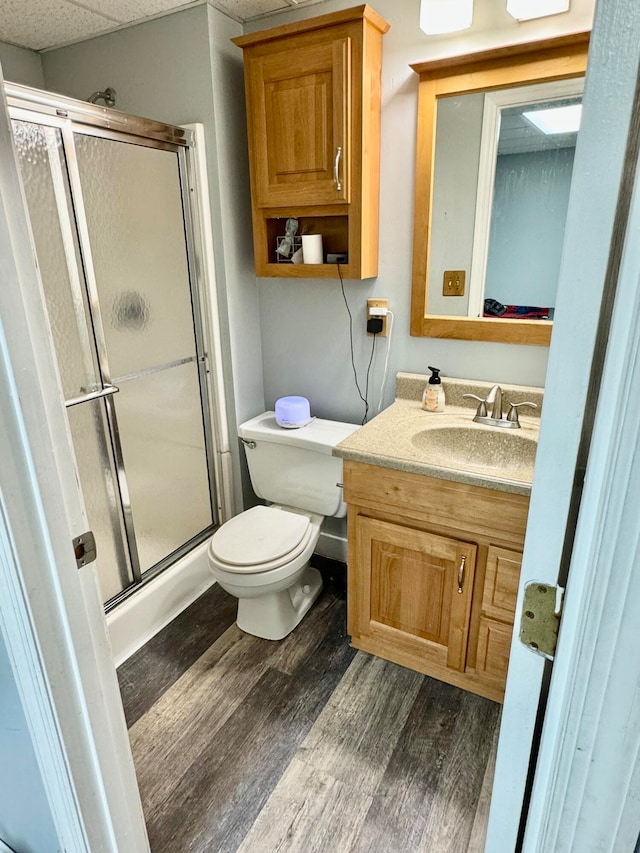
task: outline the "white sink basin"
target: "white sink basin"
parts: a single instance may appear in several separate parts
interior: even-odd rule
[[[496,476],[507,475],[511,478],[515,476],[531,481],[537,447],[537,440],[516,430],[483,428],[475,425],[450,425],[441,427],[433,426],[416,433],[411,440],[414,447],[420,452],[420,456],[426,463],[478,472],[490,472]]]

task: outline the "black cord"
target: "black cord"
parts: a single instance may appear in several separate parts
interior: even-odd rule
[[[376,340],[378,333],[372,333],[373,337],[372,343],[372,347],[369,361],[366,374],[365,393],[365,411],[362,423],[363,426],[367,422],[369,407],[368,397],[369,383],[369,377],[374,355]]]
[[[375,341],[378,334],[373,334],[372,350],[367,370],[366,379],[365,395],[363,396],[359,383],[355,363],[353,344],[353,318],[346,296],[344,286],[344,282],[341,270],[340,263],[336,263],[339,276],[343,298],[349,317],[349,332],[351,361],[355,384],[359,396],[365,406],[365,409],[362,424],[366,423],[369,409],[368,394],[369,374],[375,349]]]

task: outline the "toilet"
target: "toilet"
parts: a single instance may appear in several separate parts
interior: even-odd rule
[[[321,592],[322,580],[319,572],[308,565],[320,535],[322,522],[326,516],[344,517],[347,509],[342,497],[342,460],[331,455],[333,447],[359,428],[355,425],[319,419],[297,429],[284,429],[277,424],[274,412],[266,412],[242,424],[237,431],[244,445],[253,489],[269,505],[253,507],[224,523],[212,536],[208,551],[209,567],[222,588],[238,598],[237,624],[245,632],[270,640],[281,640],[295,628]]]

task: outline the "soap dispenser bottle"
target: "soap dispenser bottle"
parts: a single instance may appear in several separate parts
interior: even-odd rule
[[[441,383],[441,379],[439,375],[441,369],[430,366],[427,368],[432,372],[427,384],[424,389],[422,401],[422,408],[426,411],[436,413],[440,413],[444,411],[445,401],[445,394]]]

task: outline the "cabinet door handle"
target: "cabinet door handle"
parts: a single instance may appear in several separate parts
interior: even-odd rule
[[[342,188],[339,176],[339,165],[342,153],[342,147],[338,146],[334,163],[334,181],[336,185],[336,188],[339,192]]]
[[[461,559],[458,571],[458,588],[457,592],[461,595],[463,592],[464,572],[466,560],[466,556],[462,556]]]

